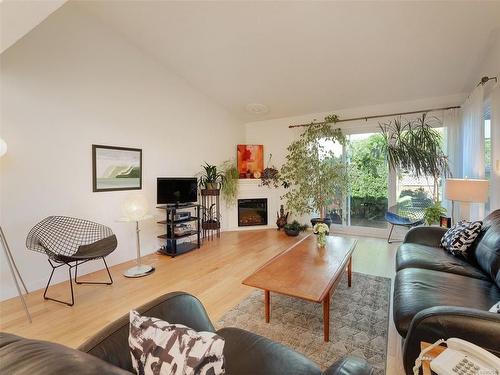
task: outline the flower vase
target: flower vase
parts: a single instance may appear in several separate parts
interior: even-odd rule
[[[326,233],[318,233],[317,240],[317,245],[320,249],[321,248],[325,247],[326,243]]]

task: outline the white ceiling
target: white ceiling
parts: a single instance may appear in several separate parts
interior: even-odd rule
[[[273,118],[362,106],[468,92],[483,73],[478,70],[496,29],[500,29],[500,1],[486,2],[402,2],[251,2],[88,1],[78,3],[119,32],[145,52],[152,55],[199,90],[224,106],[242,120]],[[244,110],[248,103],[264,103],[270,110],[266,115],[251,115]]]

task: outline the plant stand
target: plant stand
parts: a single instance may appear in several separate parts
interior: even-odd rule
[[[203,237],[204,239],[213,240],[215,234],[217,238],[220,238],[220,216],[220,189],[202,189],[201,192],[202,203],[202,207],[203,213],[201,227],[202,225]]]

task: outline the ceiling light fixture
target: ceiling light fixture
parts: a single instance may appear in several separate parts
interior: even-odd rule
[[[258,103],[251,103],[246,105],[246,111],[249,113],[256,115],[264,114],[269,112],[269,108],[266,105]]]

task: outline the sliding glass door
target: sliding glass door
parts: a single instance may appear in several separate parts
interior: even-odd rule
[[[351,227],[367,227],[384,229],[388,226],[384,218],[388,203],[388,170],[382,145],[382,136],[378,133],[348,134],[348,145],[342,147],[338,145],[334,148],[335,155],[348,163],[351,176],[348,196],[344,199],[339,196],[333,201],[328,210],[328,214],[333,224]]]

